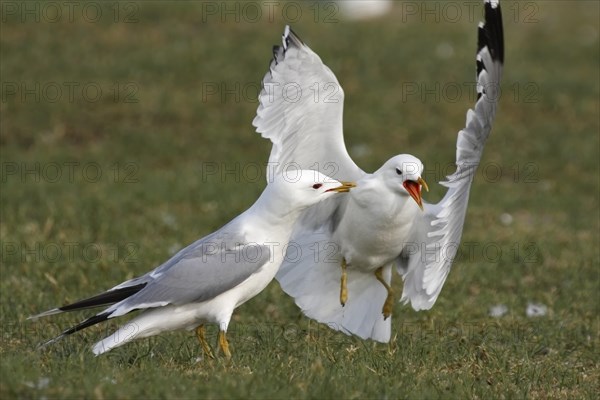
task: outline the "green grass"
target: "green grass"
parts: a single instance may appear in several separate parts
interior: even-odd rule
[[[590,1],[533,2],[505,2],[506,65],[499,113],[483,159],[484,170],[473,185],[463,242],[477,247],[470,257],[465,246],[433,310],[418,313],[399,305],[394,308],[392,341],[388,346],[348,337],[306,319],[275,283],[235,312],[229,331],[234,361],[204,360],[192,333],[178,332],[138,341],[96,359],[88,348],[117,325],[95,327],[39,351],[35,347],[89,314],[63,315],[35,322],[25,321],[28,315],[92,294],[153,268],[182,246],[214,230],[245,210],[262,191],[265,181],[246,174],[238,184],[232,175],[209,175],[206,167],[265,166],[271,144],[254,132],[251,123],[257,104],[253,97],[284,24],[280,10],[271,23],[266,16],[253,23],[204,15],[201,2],[120,3],[118,24],[108,5],[97,24],[85,20],[77,7],[74,21],[26,20],[3,10],[0,41],[2,85],[1,118],[1,293],[0,394],[2,398],[175,398],[284,398],[592,398],[600,391],[598,295],[599,291],[599,89],[598,3]],[[401,2],[384,19],[355,23],[317,23],[308,7],[294,28],[334,71],[345,90],[345,139],[359,166],[372,171],[392,155],[408,151],[425,161],[433,200],[443,194],[437,171],[453,161],[456,135],[471,104],[465,83],[473,81],[476,19],[470,22],[465,7],[458,23],[403,15]],[[406,95],[406,83],[431,86],[458,83],[465,91],[456,101]],[[234,88],[237,81],[248,96],[206,95],[207,84]],[[550,311],[544,317],[526,318],[527,302],[545,303]],[[88,101],[78,88],[94,85],[103,90],[96,102]],[[497,319],[488,316],[489,306],[505,303],[510,313]],[[450,58],[440,58],[435,51],[442,41],[454,49]],[[40,99],[21,93],[38,82]],[[62,97],[53,103],[53,83],[63,88]],[[78,82],[72,102],[68,97],[68,82]],[[499,221],[505,212],[514,218],[508,226]],[[130,11],[138,22],[124,23]],[[213,326],[208,333],[213,344],[217,337]]]

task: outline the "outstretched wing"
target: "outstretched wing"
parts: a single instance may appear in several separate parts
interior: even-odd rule
[[[357,180],[366,174],[348,156],[343,137],[343,107],[344,93],[334,74],[309,47],[304,44],[290,28],[286,26],[283,38],[283,47],[274,47],[274,57],[270,65],[270,71],[265,75],[257,115],[253,123],[262,136],[271,140],[273,145],[269,161],[271,165],[270,172],[280,172],[288,168],[315,169],[336,179],[347,180]],[[336,213],[346,204],[347,196],[330,198],[303,211],[295,226],[289,245],[300,250],[298,259],[286,257],[276,277],[284,291],[290,295],[307,316],[328,324],[333,328],[365,338],[373,338],[380,341],[388,341],[391,329],[390,320],[385,321],[375,304],[382,304],[386,296],[379,291],[380,283],[372,286],[373,276],[368,276],[365,281],[360,271],[348,270],[348,301],[343,309],[339,302],[339,277],[340,254],[330,236],[337,223]]]
[[[288,169],[315,169],[337,180],[354,180],[364,174],[349,157],[344,143],[343,132],[343,107],[344,93],[334,74],[321,60],[287,25],[283,35],[283,46],[275,46],[269,69],[263,80],[263,88],[259,96],[259,106],[253,124],[263,137],[271,140],[273,145],[269,160],[268,179],[275,173],[280,173]]]
[[[471,184],[494,120],[500,92],[499,88],[504,59],[503,27],[500,6],[497,0],[485,0],[485,22],[480,24],[478,29],[477,76],[477,87],[478,99],[473,110],[467,112],[466,127],[458,133],[456,156],[457,172],[447,177],[447,181],[439,183],[449,188],[446,194],[437,205],[425,204],[425,212],[415,225],[416,229],[412,237],[412,242],[407,244],[402,256],[398,261],[398,269],[404,279],[403,302],[410,302],[415,310],[430,309],[435,302],[450,270],[461,240]]]

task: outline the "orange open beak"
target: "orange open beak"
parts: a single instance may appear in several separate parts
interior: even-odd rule
[[[424,210],[422,202],[421,190],[421,186],[425,188],[426,191],[429,191],[428,186],[424,179],[420,177],[417,182],[409,180],[404,181],[403,185],[406,190],[415,201],[421,209],[422,211]]]

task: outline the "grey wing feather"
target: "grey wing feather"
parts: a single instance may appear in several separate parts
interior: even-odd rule
[[[478,99],[473,110],[468,110],[465,128],[458,133],[456,159],[457,171],[440,184],[448,187],[448,192],[437,205],[425,204],[425,212],[415,227],[412,237],[412,242],[407,244],[402,257],[397,261],[398,272],[404,276],[404,286],[402,301],[409,302],[415,310],[430,309],[436,300],[448,275],[460,243],[468,203],[470,187],[477,167],[481,159],[483,148],[488,137],[494,120],[499,96],[499,88],[504,59],[504,51],[501,10],[497,1],[485,0],[485,23],[479,25],[477,64],[477,85]]]
[[[257,271],[269,261],[271,254],[269,247],[255,243],[248,242],[242,235],[222,233],[227,226],[216,233],[203,238],[183,249],[171,259],[150,273],[123,283],[117,287],[127,286],[146,282],[147,286],[134,295],[106,310],[111,313],[110,318],[125,314],[135,309],[163,306],[169,304],[179,305],[194,302],[201,302],[209,300],[237,286]]]

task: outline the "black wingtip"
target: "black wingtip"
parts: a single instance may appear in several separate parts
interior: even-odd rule
[[[484,15],[485,23],[479,27],[478,42],[478,52],[487,45],[492,59],[501,63],[504,64],[504,42],[503,27],[501,7],[498,0],[485,0],[484,7]]]
[[[56,337],[44,343],[37,348],[42,349],[58,341],[67,336],[84,329],[107,320],[112,313],[113,312],[105,312],[89,318],[77,325],[73,327],[66,330]]]
[[[289,25],[286,25],[283,36],[283,41],[285,44],[286,49],[291,45],[289,44],[299,47],[304,45],[304,43],[298,35],[293,31]]]
[[[89,298],[81,300],[71,304],[57,308],[61,311],[71,311],[84,309],[102,306],[119,302],[135,294],[144,288],[147,283],[143,283],[137,285],[125,287],[119,289],[111,290]]]
[[[486,66],[483,61],[481,52],[486,48],[492,60],[504,65],[504,47],[503,26],[501,8],[498,0],[484,0],[484,22],[479,23],[478,30],[476,69],[477,80]],[[485,92],[485,88],[477,88],[477,99],[478,101]]]
[[[113,312],[106,312],[93,316],[89,318],[77,325],[73,327],[68,329],[61,334],[61,336],[67,336],[84,329],[102,322],[107,320],[112,313]]]
[[[286,51],[290,46],[294,47],[299,47],[304,45],[304,43],[298,36],[290,27],[289,25],[286,25],[282,37],[282,42],[283,46],[278,45],[274,45],[272,49],[273,57],[269,64],[270,68],[274,67],[284,60]]]
[[[125,299],[137,293],[145,287],[148,283],[143,283],[137,285],[111,290],[90,298],[85,299],[47,312],[33,317],[36,318],[42,316],[53,314],[60,311],[72,311],[96,307],[104,305],[116,303]],[[79,331],[107,320],[113,312],[111,311],[105,312],[98,314],[87,319],[77,325],[66,330],[56,337],[40,346],[41,349],[67,336]]]

